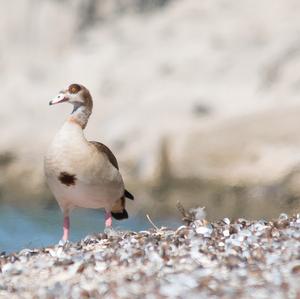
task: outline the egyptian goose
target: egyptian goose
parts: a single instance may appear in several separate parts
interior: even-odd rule
[[[125,189],[122,177],[119,171],[117,159],[108,147],[101,143],[93,141],[88,141],[85,137],[83,131],[92,112],[93,103],[92,98],[87,88],[79,84],[72,84],[66,89],[61,91],[58,96],[49,102],[50,105],[66,102],[73,104],[73,111],[55,137],[47,152],[44,161],[45,173],[48,185],[55,197],[63,213],[64,218],[63,225],[63,233],[62,240],[67,241],[69,237],[70,223],[69,213],[74,207],[91,208],[96,209],[101,208],[105,208],[105,227],[112,227],[112,217],[119,220],[129,218],[125,206],[125,198],[133,199],[133,195]]]

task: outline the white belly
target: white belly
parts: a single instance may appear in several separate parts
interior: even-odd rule
[[[62,184],[57,178],[53,177],[48,179],[48,184],[50,188],[58,202],[60,206],[63,210],[70,210],[76,207],[89,208],[97,209],[100,208],[104,208],[110,210],[116,201],[121,198],[124,192],[123,183],[120,181],[111,182],[106,184],[92,185],[88,185],[78,180],[76,180],[74,185],[67,186]]]

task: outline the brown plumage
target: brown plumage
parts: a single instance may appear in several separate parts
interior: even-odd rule
[[[99,152],[103,152],[107,157],[110,162],[115,168],[119,170],[119,168],[118,163],[116,158],[110,149],[105,145],[99,142],[94,141],[90,141],[91,144],[95,145],[97,149]]]

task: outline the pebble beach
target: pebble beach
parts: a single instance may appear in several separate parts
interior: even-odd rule
[[[111,230],[98,234],[89,236],[76,243],[67,243],[39,249],[24,249],[16,253],[7,254],[3,252],[0,257],[0,298],[143,298],[300,298],[300,213],[290,217],[282,213],[277,220],[269,221],[264,220],[250,221],[242,218],[232,221],[227,218],[211,223],[203,219],[184,219],[185,224],[175,229],[154,226],[148,230],[136,232]]]

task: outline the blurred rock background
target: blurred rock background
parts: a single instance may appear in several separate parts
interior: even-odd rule
[[[209,217],[272,217],[283,211],[291,212],[299,207],[300,197],[300,100],[300,2],[296,0],[263,0],[257,1],[211,0],[207,1],[185,0],[14,0],[0,3],[0,80],[1,84],[0,135],[0,197],[2,202],[21,206],[31,204],[56,205],[45,184],[43,173],[43,153],[71,109],[67,104],[49,108],[48,101],[61,89],[71,83],[82,83],[90,89],[95,102],[94,111],[86,131],[87,139],[103,141],[117,154],[125,180],[138,200],[130,206],[131,211],[147,211],[153,214],[176,214],[175,204],[178,199],[187,207],[198,205],[207,207]]]

